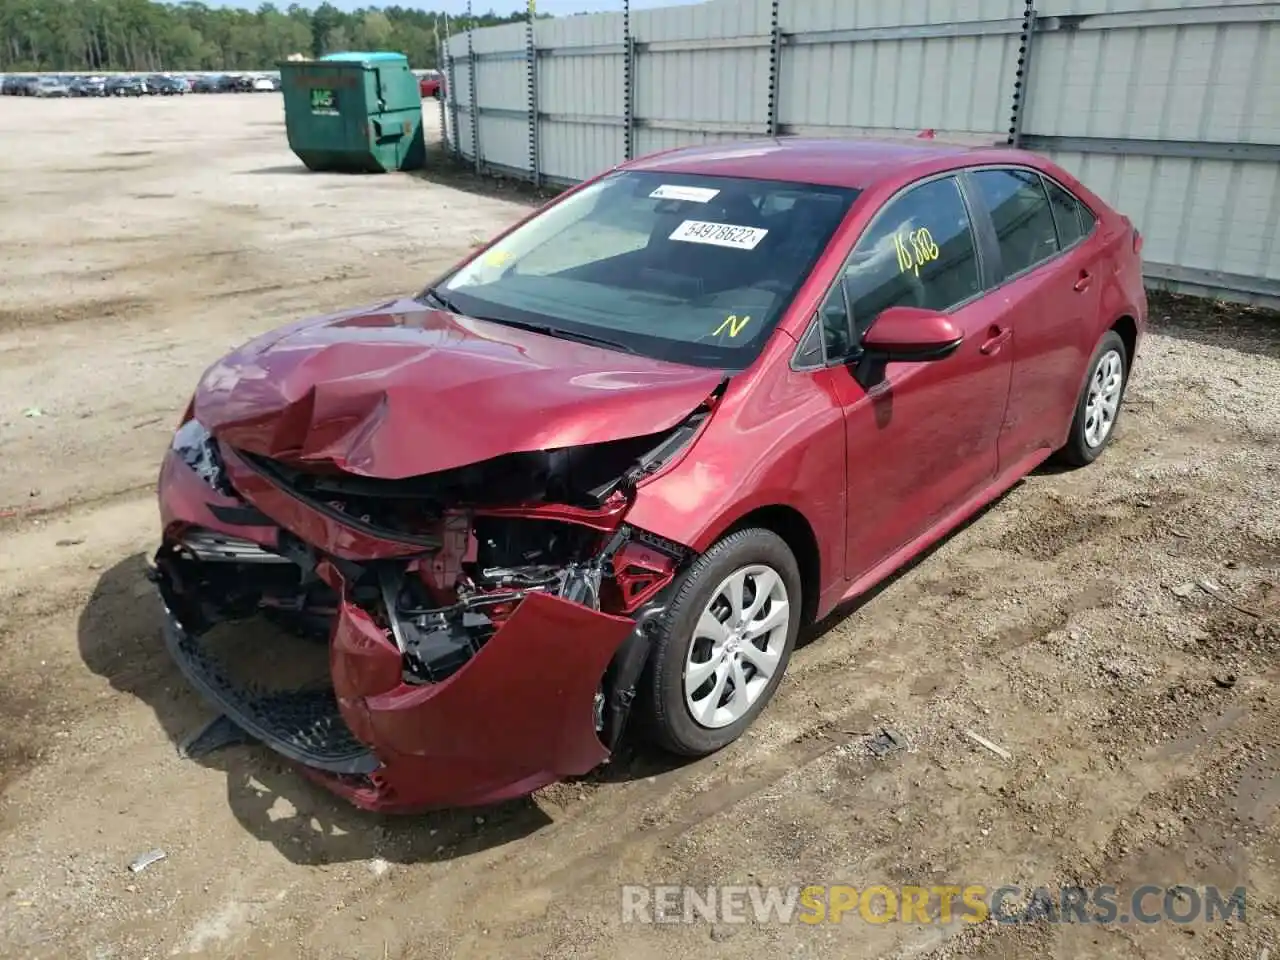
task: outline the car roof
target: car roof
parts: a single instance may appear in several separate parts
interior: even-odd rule
[[[1029,154],[1009,148],[963,145],[922,138],[898,139],[850,139],[782,137],[692,146],[650,155],[624,165],[626,169],[787,181],[866,189],[881,181],[986,162],[1041,165]]]

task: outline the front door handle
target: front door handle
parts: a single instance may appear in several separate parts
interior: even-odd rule
[[[1001,348],[1012,336],[1011,328],[1003,328],[997,325],[992,325],[988,331],[988,339],[984,341],[980,347],[980,352],[985,355],[995,355]]]
[[[1087,290],[1091,284],[1092,278],[1090,273],[1085,270],[1081,270],[1078,278],[1073,286],[1073,290],[1077,292],[1083,292]]]

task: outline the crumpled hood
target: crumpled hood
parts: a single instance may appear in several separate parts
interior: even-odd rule
[[[674,427],[708,396],[724,376],[720,371],[662,362],[434,310],[412,300],[398,300],[375,307],[303,321],[257,338],[213,365],[203,377],[195,395],[195,416],[220,440],[242,450],[293,462],[327,462],[354,474],[393,480],[436,472],[510,453],[574,446],[647,435]]]

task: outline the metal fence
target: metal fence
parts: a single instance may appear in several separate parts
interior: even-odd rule
[[[1018,145],[1048,154],[1136,222],[1145,235],[1148,279],[1153,286],[1280,306],[1280,2],[1216,0],[714,0],[691,6],[631,12],[625,0],[620,13],[534,20],[455,35],[443,47],[448,96],[443,108],[448,147],[483,171],[554,184],[575,183],[628,158],[679,145],[772,136],[900,136],[932,129],[940,140]]]

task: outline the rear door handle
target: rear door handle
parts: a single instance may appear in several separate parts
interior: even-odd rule
[[[1090,273],[1085,270],[1081,270],[1078,278],[1073,287],[1074,291],[1079,292],[1085,292],[1091,284],[1092,278]]]
[[[980,353],[987,355],[995,355],[1012,335],[1012,330],[994,325],[988,329],[988,338],[980,347]]]

